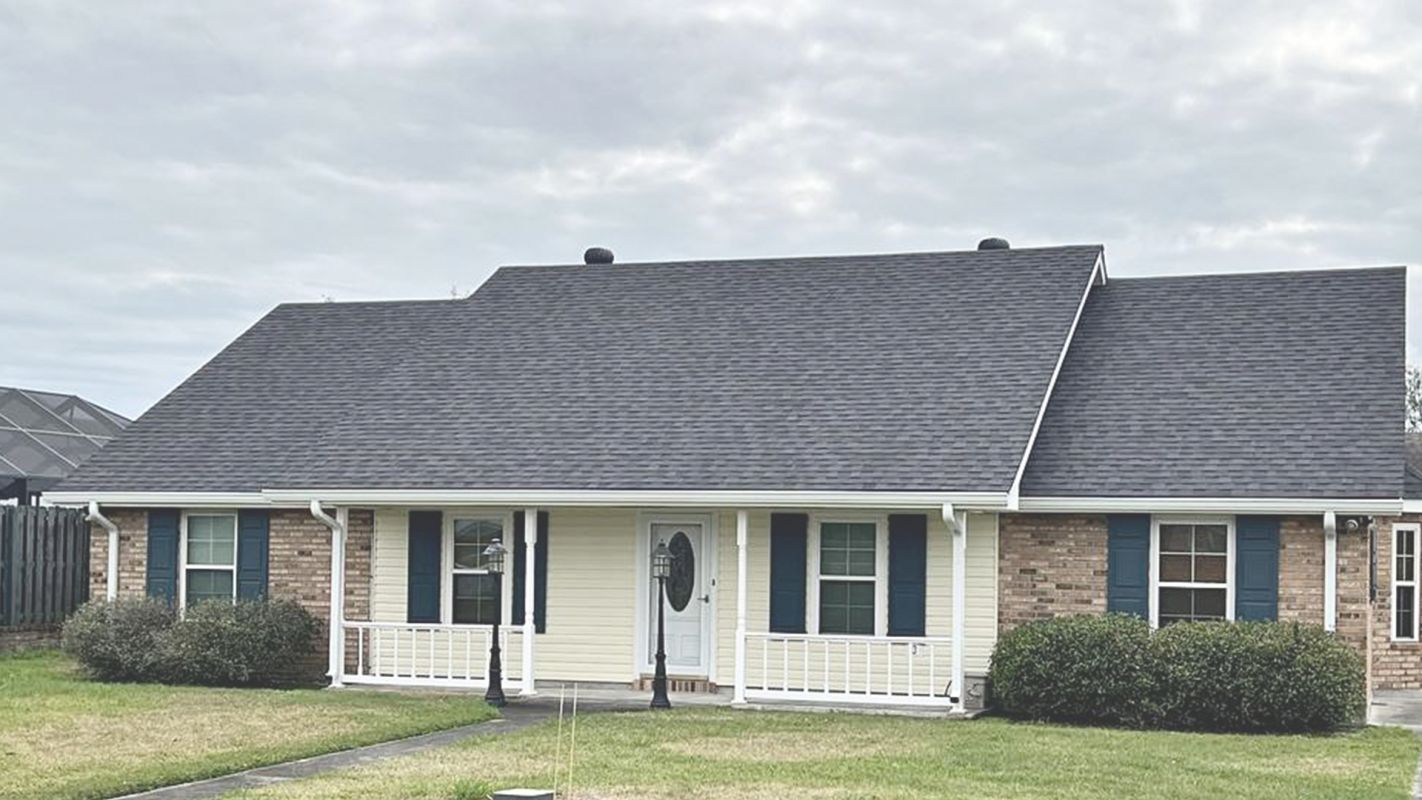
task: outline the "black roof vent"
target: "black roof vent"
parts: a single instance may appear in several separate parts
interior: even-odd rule
[[[601,247],[589,247],[584,254],[584,261],[586,265],[605,264],[612,264],[614,261],[614,253],[609,249]]]
[[[978,245],[977,250],[1003,250],[1010,249],[1010,243],[1005,239],[997,237],[989,237],[981,240]]]

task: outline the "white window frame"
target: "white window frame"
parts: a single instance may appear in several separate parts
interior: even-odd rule
[[[1395,523],[1392,527],[1392,535],[1391,560],[1389,564],[1391,579],[1391,589],[1389,597],[1390,617],[1390,640],[1397,642],[1418,642],[1419,618],[1422,614],[1418,607],[1419,597],[1418,573],[1419,561],[1418,545],[1422,542],[1422,526],[1417,523]],[[1397,636],[1397,590],[1408,586],[1412,588],[1413,604],[1413,615],[1412,634],[1409,638]],[[1413,581],[1399,581],[1397,568],[1399,533],[1403,531],[1410,532],[1413,538]]]
[[[511,533],[514,522],[513,512],[493,512],[477,509],[445,509],[443,513],[441,552],[441,619],[443,623],[472,628],[491,627],[487,624],[475,623],[456,623],[453,619],[453,588],[455,575],[487,575],[489,570],[456,568],[454,560],[454,529],[456,520],[498,522],[501,526],[500,542],[506,548],[505,565],[500,585],[500,624],[506,626],[511,625],[512,611],[512,591],[515,543],[512,536],[522,537],[522,530]]]
[[[888,625],[888,569],[887,514],[826,514],[810,516],[807,537],[807,630],[810,634],[855,639],[873,639],[886,637]],[[822,580],[874,582],[875,588],[875,618],[873,635],[860,634],[821,633],[819,629],[820,601],[820,585]],[[820,576],[820,555],[821,526],[826,523],[874,524],[875,528],[875,575],[871,578],[867,576]]]
[[[1161,588],[1217,589],[1221,584],[1171,581],[1166,582],[1160,581],[1160,529],[1162,525],[1178,524],[1199,525],[1224,525],[1227,529],[1226,573],[1224,587],[1226,592],[1225,603],[1225,619],[1233,622],[1235,618],[1236,569],[1236,535],[1235,518],[1231,516],[1151,516],[1151,527],[1149,578],[1149,603],[1150,623],[1153,628],[1159,628],[1159,594]]]
[[[237,564],[239,557],[240,533],[238,512],[234,510],[203,510],[188,511],[184,510],[180,516],[179,561],[178,566],[178,608],[184,612],[188,606],[187,599],[187,577],[190,569],[202,571],[230,571],[232,575],[232,600],[235,604],[237,597]],[[188,534],[190,517],[230,517],[233,521],[233,561],[231,566],[217,565],[188,565]]]

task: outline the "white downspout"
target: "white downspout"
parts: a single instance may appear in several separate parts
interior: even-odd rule
[[[317,499],[310,502],[310,514],[331,529],[331,573],[328,656],[330,687],[337,688],[343,687],[344,661],[344,567],[345,535],[349,512],[343,507],[337,509],[337,517],[333,518],[325,512]]]
[[[88,508],[87,521],[102,526],[107,532],[106,600],[110,602],[116,600],[118,587],[119,541],[119,530],[116,524],[104,516],[101,512],[97,501],[89,501]]]
[[[746,699],[747,612],[748,598],[748,512],[743,509],[737,511],[736,545],[737,549],[736,625],[733,705],[746,705]]]
[[[965,687],[965,628],[966,578],[966,515],[956,511],[952,503],[944,503],[941,510],[942,519],[950,532],[952,540],[952,585],[951,688],[958,696],[954,703],[954,709],[962,713],[966,696]]]
[[[1337,527],[1336,512],[1326,511],[1323,515],[1325,556],[1324,571],[1324,605],[1323,612],[1325,629],[1331,632],[1336,630],[1337,612]]]

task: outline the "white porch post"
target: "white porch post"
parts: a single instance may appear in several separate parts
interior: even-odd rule
[[[522,628],[522,688],[519,696],[531,696],[536,695],[534,663],[536,624],[534,612],[535,600],[535,557],[538,534],[538,509],[526,508],[524,512],[524,529],[523,533],[525,549],[524,568],[524,618]]]
[[[746,703],[746,668],[747,630],[748,514],[747,510],[738,510],[736,535],[737,553],[737,583],[734,688],[733,704],[742,705]]]
[[[952,611],[951,672],[952,689],[957,695],[953,708],[962,712],[966,698],[965,685],[965,627],[966,581],[966,514],[955,510],[952,504],[945,503],[942,508],[942,517],[950,532],[952,540]]]
[[[1324,626],[1327,631],[1335,631],[1337,618],[1337,535],[1336,512],[1329,511],[1324,513],[1323,519],[1325,552],[1324,575]]]

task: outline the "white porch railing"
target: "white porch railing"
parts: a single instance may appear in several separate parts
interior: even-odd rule
[[[952,648],[950,638],[910,637],[880,638],[876,637],[761,633],[746,634],[746,699],[752,701],[794,701],[951,707]]]
[[[476,688],[487,688],[489,654],[493,637],[490,626],[389,623],[346,621],[343,625],[345,644],[342,679],[345,683]],[[520,647],[510,647],[521,643],[522,629],[501,626],[500,639],[504,691],[522,690],[522,655]]]

